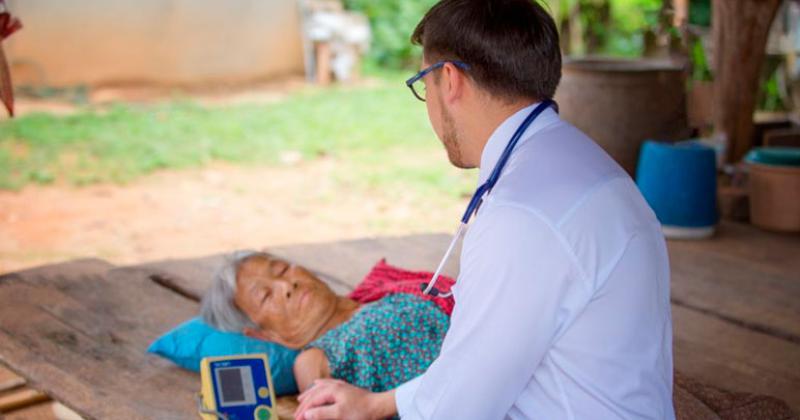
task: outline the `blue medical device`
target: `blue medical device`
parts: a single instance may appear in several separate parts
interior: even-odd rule
[[[480,185],[473,195],[462,218],[458,228],[449,246],[432,277],[430,282],[421,284],[421,288],[425,294],[442,297],[448,297],[453,293],[449,292],[445,293],[436,288],[435,285],[445,264],[449,258],[457,242],[461,238],[465,231],[470,219],[478,210],[483,201],[484,196],[489,194],[497,182],[516,145],[526,130],[544,110],[552,106],[558,111],[557,103],[550,99],[546,99],[533,109],[523,121],[511,138],[490,175],[484,184]]]
[[[203,419],[208,420],[218,419],[229,420],[269,420],[278,418],[275,411],[275,396],[269,366],[268,357],[264,354],[253,354],[249,355],[204,358],[201,363],[201,371],[202,389],[199,401],[199,413]]]

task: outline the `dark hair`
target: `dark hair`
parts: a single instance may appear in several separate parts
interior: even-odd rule
[[[561,55],[558,33],[552,17],[535,0],[441,0],[428,11],[417,26],[411,38],[412,43],[422,46],[425,57],[431,63],[442,60],[460,60],[471,66],[467,72],[476,84],[494,96],[508,100],[514,100],[524,98],[541,100],[553,97],[561,77]]]

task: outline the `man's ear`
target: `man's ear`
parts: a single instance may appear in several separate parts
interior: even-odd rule
[[[444,91],[443,98],[445,102],[450,103],[460,98],[463,94],[464,87],[466,81],[463,73],[452,63],[446,63],[442,70],[444,74],[441,83],[444,83],[443,89]]]

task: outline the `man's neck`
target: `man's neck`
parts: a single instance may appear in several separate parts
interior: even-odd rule
[[[464,124],[464,129],[462,132],[470,150],[468,151],[471,163],[476,167],[480,167],[481,157],[488,141],[497,128],[510,117],[522,109],[536,102],[533,100],[521,100],[510,103],[494,100],[486,100],[471,113],[475,118],[467,119]]]

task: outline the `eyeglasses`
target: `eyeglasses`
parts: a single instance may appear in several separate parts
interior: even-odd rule
[[[426,100],[425,96],[426,92],[426,88],[423,79],[426,75],[444,66],[445,64],[450,63],[463,70],[467,70],[471,67],[464,62],[458,61],[441,61],[424,69],[406,81],[406,85],[410,88],[415,97],[421,101],[425,102]]]

